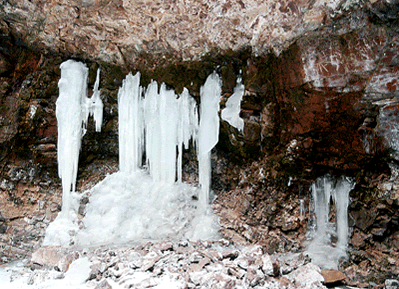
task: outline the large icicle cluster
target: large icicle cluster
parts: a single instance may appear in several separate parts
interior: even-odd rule
[[[182,146],[188,147],[190,139],[196,136],[198,117],[196,103],[185,88],[179,98],[173,90],[168,90],[163,83],[158,91],[158,83],[153,80],[143,94],[144,89],[140,85],[140,72],[134,76],[130,73],[123,82],[118,94],[119,120],[119,155],[121,172],[130,173],[135,172],[144,165],[148,166],[150,174],[154,180],[173,184],[176,180],[176,171],[178,180],[181,181]],[[141,163],[145,152],[146,164]]]
[[[315,217],[315,227],[311,233],[314,237],[307,249],[310,256],[315,263],[327,269],[332,268],[337,268],[339,259],[346,256],[346,251],[348,243],[348,216],[349,194],[355,184],[350,179],[342,177],[335,182],[328,176],[315,180],[317,181],[312,185],[313,209]],[[330,224],[330,207],[331,198],[336,206],[336,224]],[[337,241],[334,247],[332,245],[332,236],[336,236]]]
[[[221,78],[215,73],[210,75],[201,89],[200,123],[198,123],[198,115],[196,102],[190,95],[187,89],[183,90],[182,94],[178,96],[173,90],[167,90],[165,83],[158,88],[157,82],[152,81],[145,91],[140,85],[140,73],[135,75],[129,74],[124,81],[118,95],[119,117],[119,148],[120,168],[121,172],[131,173],[146,165],[154,181],[170,183],[181,182],[182,174],[182,163],[183,147],[188,148],[191,138],[198,146],[199,172],[200,185],[202,189],[201,199],[204,204],[209,203],[210,177],[210,151],[218,143],[219,129],[219,120],[218,115],[221,92]],[[143,165],[142,160],[145,154],[146,161]]]
[[[140,72],[133,75],[129,73],[123,82],[118,94],[119,120],[119,142],[120,172],[107,177],[90,191],[90,201],[86,208],[86,215],[83,221],[85,229],[79,231],[74,238],[74,243],[81,245],[96,245],[106,243],[126,242],[131,240],[154,239],[212,239],[218,236],[218,229],[216,217],[210,209],[209,202],[210,178],[210,150],[218,143],[219,127],[218,111],[221,92],[221,81],[216,72],[209,76],[201,91],[201,123],[198,122],[198,107],[186,88],[179,96],[163,84],[159,87],[153,80],[146,89],[140,87]],[[201,189],[182,183],[182,162],[183,148],[189,148],[190,140],[197,145],[199,154],[200,180]],[[199,194],[201,200],[200,205],[192,197]]]

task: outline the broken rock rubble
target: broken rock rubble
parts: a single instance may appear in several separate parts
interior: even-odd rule
[[[238,247],[234,246],[224,239],[219,241],[199,241],[195,242],[185,241],[178,243],[168,241],[140,244],[116,248],[102,247],[90,249],[63,251],[58,261],[54,259],[54,252],[61,250],[58,248],[46,247],[39,249],[32,260],[31,264],[36,270],[38,265],[59,270],[58,265],[65,262],[66,256],[73,256],[86,257],[91,263],[91,272],[87,277],[86,284],[97,289],[106,288],[112,288],[114,283],[125,288],[148,288],[173,284],[173,288],[325,288],[324,281],[320,268],[312,263],[305,254],[276,254],[270,255],[264,252],[261,246],[257,245]],[[67,266],[63,265],[62,271],[67,270]],[[46,249],[52,254],[45,254]],[[46,255],[50,258],[45,260]]]

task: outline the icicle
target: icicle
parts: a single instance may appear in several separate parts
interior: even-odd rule
[[[118,93],[119,125],[119,163],[121,172],[131,173],[140,168],[142,162],[143,142],[143,128],[144,130],[142,111],[142,90],[140,86],[140,74],[138,71],[134,77],[131,73],[127,75]]]
[[[178,158],[177,167],[178,171],[177,176],[177,181],[181,183],[182,177],[182,165],[183,145],[187,150],[189,147],[189,142],[191,138],[196,138],[198,127],[198,119],[197,106],[195,101],[189,94],[188,90],[184,87],[183,91],[178,100],[179,106],[180,117],[178,131]]]
[[[300,221],[302,222],[304,218],[305,212],[305,210],[304,199],[300,199]]]
[[[316,220],[316,230],[312,241],[309,245],[307,250],[310,256],[315,263],[325,268],[336,268],[338,264],[339,259],[346,256],[346,250],[348,242],[348,215],[349,193],[355,184],[346,178],[339,179],[334,188],[332,180],[328,175],[317,180],[312,186],[312,193],[314,205],[314,209]],[[336,229],[329,223],[330,201],[332,196],[336,207]],[[331,235],[337,235],[337,247],[332,247]]]
[[[219,119],[218,115],[219,107],[219,103],[221,95],[221,90],[222,82],[219,76],[215,72],[209,75],[204,85],[200,90],[201,103],[200,108],[200,119],[198,139],[199,180],[201,190],[200,201],[203,206],[209,203],[209,198],[211,179],[211,149],[217,144],[219,135]]]
[[[242,132],[244,128],[244,121],[240,116],[239,117],[241,108],[240,107],[245,88],[243,84],[242,83],[242,78],[238,76],[236,88],[234,88],[234,93],[229,98],[226,103],[226,107],[222,110],[221,115],[222,120],[223,120],[227,121],[230,125],[236,128],[240,131]]]
[[[103,120],[103,103],[100,96],[99,86],[100,76],[100,68],[98,68],[97,72],[96,79],[93,90],[93,94],[90,100],[91,100],[91,115],[93,115],[95,123],[95,128],[96,132],[100,132]]]
[[[158,84],[153,81],[148,87],[145,94],[144,105],[144,113],[145,135],[147,164],[151,175],[154,181],[160,181],[170,183],[176,182],[176,172],[177,174],[177,181],[180,182],[182,177],[181,167],[182,165],[183,143],[187,149],[190,139],[196,134],[198,119],[196,111],[197,110],[195,101],[189,94],[187,89],[184,89],[182,94],[178,99],[173,90],[166,89],[166,85],[162,84],[158,94]]]
[[[342,251],[346,251],[347,246],[348,242],[348,217],[349,195],[350,191],[354,188],[354,183],[350,180],[343,177],[337,181],[336,187],[333,196],[336,206],[337,231],[337,247],[341,249]]]
[[[56,114],[58,126],[58,140],[57,149],[58,167],[59,175],[62,180],[63,197],[62,200],[62,213],[68,214],[71,204],[71,191],[75,191],[77,173],[78,169],[79,152],[81,145],[81,139],[85,131],[81,126],[85,121],[87,111],[86,109],[88,68],[82,63],[76,62],[71,59],[61,64],[61,78],[58,83],[59,89],[59,96],[56,103]]]

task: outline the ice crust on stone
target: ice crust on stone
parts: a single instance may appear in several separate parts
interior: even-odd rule
[[[28,288],[37,289],[86,289],[91,287],[87,286],[86,282],[90,275],[91,269],[90,267],[92,264],[87,257],[76,259],[71,263],[68,270],[65,275],[61,272],[40,270],[38,271],[27,270],[24,266],[27,260],[20,261],[15,264],[10,264],[6,269],[0,268],[0,288],[5,289],[24,289]]]
[[[219,137],[219,120],[218,113],[220,108],[219,104],[221,95],[222,80],[216,72],[213,72],[207,79],[204,85],[200,90],[200,97],[201,101],[200,108],[200,119],[198,137],[198,155],[199,177],[199,181],[201,189],[200,202],[205,207],[209,202],[211,180],[211,149],[218,143]]]
[[[236,86],[234,89],[234,93],[228,99],[226,103],[226,107],[221,111],[221,118],[226,121],[232,126],[236,128],[240,131],[242,132],[244,128],[244,120],[238,115],[240,115],[242,96],[243,98],[245,88],[243,84],[242,83],[242,78],[238,77]]]
[[[348,244],[348,216],[349,192],[354,188],[354,182],[348,178],[342,177],[335,181],[328,175],[318,179],[312,185],[313,209],[315,220],[315,224],[309,233],[312,239],[307,248],[307,252],[311,258],[313,262],[326,269],[338,269],[339,259],[348,257],[346,251]],[[331,198],[336,206],[336,224],[332,224],[329,219],[330,214]],[[337,243],[333,245],[331,240],[333,235],[337,237]]]

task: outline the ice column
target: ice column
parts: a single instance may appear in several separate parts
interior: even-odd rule
[[[159,93],[157,84],[154,80],[148,87],[145,94],[144,105],[145,138],[147,163],[151,175],[154,181],[160,181],[173,184],[176,180],[181,182],[181,174],[183,145],[188,149],[190,138],[195,137],[198,127],[198,118],[196,102],[189,94],[186,88],[178,98],[173,90],[168,90],[165,84],[161,85]]]
[[[315,263],[325,268],[336,268],[340,258],[346,256],[346,250],[348,242],[348,216],[349,194],[355,184],[347,178],[343,177],[337,180],[334,187],[332,177],[326,176],[317,180],[312,186],[312,191],[314,210],[316,221],[316,229],[314,237],[307,250],[310,256]],[[330,199],[333,199],[336,209],[336,228],[329,222],[330,206]],[[332,246],[331,236],[336,234],[337,242],[335,247]]]
[[[58,141],[57,148],[58,168],[59,176],[62,180],[62,188],[63,192],[62,203],[62,213],[68,214],[71,204],[71,191],[75,191],[76,180],[78,168],[79,151],[81,144],[81,139],[84,133],[82,126],[86,116],[83,108],[86,104],[87,92],[87,88],[88,68],[82,63],[76,62],[71,59],[61,64],[61,78],[58,83],[59,89],[59,96],[56,103],[56,114],[58,126]]]
[[[177,181],[181,183],[182,177],[182,166],[183,144],[185,149],[189,149],[189,143],[190,139],[197,139],[198,123],[198,114],[197,105],[194,99],[190,95],[188,90],[185,87],[179,99],[179,107],[180,115],[179,113],[178,139],[178,156],[177,167],[178,171],[177,176]]]
[[[179,114],[177,97],[173,90],[167,90],[165,84],[161,85],[159,95],[158,92],[158,84],[154,81],[150,83],[145,95],[145,118],[144,116],[145,127],[147,163],[149,167],[151,175],[154,181],[160,181],[168,183],[174,183],[176,179],[176,149],[178,138],[177,133]]]
[[[143,137],[144,131],[142,104],[142,89],[140,86],[140,73],[138,72],[133,76],[130,72],[126,77],[118,93],[119,141],[119,164],[121,172],[131,173],[138,169],[141,166],[144,141]]]
[[[237,80],[237,84],[234,90],[234,94],[230,96],[226,103],[226,107],[222,110],[221,114],[221,118],[226,121],[232,126],[236,128],[240,131],[242,132],[244,128],[244,120],[239,116],[241,107],[240,107],[245,88],[243,84],[242,83],[242,78],[238,76]]]
[[[201,188],[200,203],[206,206],[209,202],[209,198],[211,179],[211,149],[217,144],[219,135],[219,119],[218,115],[219,107],[219,103],[221,95],[221,90],[222,82],[219,76],[215,72],[209,75],[204,85],[200,90],[200,96],[201,100],[200,109],[200,118],[198,138],[198,150],[199,172],[199,181]]]
[[[343,177],[338,180],[334,191],[333,198],[336,205],[337,232],[337,236],[338,240],[337,243],[337,247],[344,251],[346,250],[348,242],[348,215],[349,197],[349,193],[352,189],[355,184],[348,179]]]
[[[331,182],[330,178],[326,176],[326,177],[316,180],[316,182],[312,184],[312,193],[314,204],[316,218],[316,222],[317,234],[318,238],[326,238],[329,221],[330,204],[331,192],[332,194],[331,187]]]

